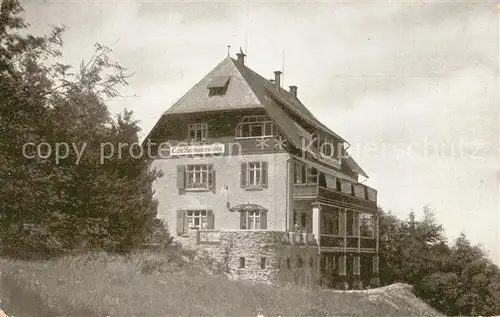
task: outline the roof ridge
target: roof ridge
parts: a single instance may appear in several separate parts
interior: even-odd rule
[[[252,70],[245,65],[241,65],[238,61],[231,57],[229,57],[240,73],[248,85],[250,89],[263,106],[264,105],[263,101],[255,91],[255,89],[252,84],[248,79],[245,70]]]
[[[290,110],[307,122],[318,128],[322,129],[340,139],[345,142],[347,141],[324,124],[310,112],[308,108],[297,98],[287,91],[281,87],[279,87],[280,91],[278,91],[277,87],[267,79],[252,69],[245,65],[243,65],[244,69],[249,71],[252,75],[256,76],[258,80],[264,81],[267,85],[271,85],[277,94],[273,94],[268,87],[263,86],[264,90],[269,92],[272,98],[277,99],[280,103],[284,104],[287,109]],[[295,109],[297,108],[282,96],[279,95],[281,91],[285,92],[299,104],[303,109]],[[303,110],[307,112],[306,114],[300,112]]]

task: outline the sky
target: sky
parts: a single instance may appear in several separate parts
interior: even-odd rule
[[[499,50],[498,3],[481,1],[428,2],[414,1],[230,2],[102,1],[24,1],[25,16],[35,34],[47,33],[52,25],[65,25],[69,28],[64,37],[63,61],[76,66],[91,56],[94,43],[113,45],[112,60],[117,61],[135,74],[122,91],[123,97],[109,102],[110,111],[115,114],[126,108],[134,112],[146,135],[163,113],[228,54],[228,44],[233,57],[241,46],[247,53],[246,64],[265,77],[273,78],[273,71],[284,68],[283,86],[297,85],[299,98],[315,116],[350,143],[349,151],[370,177],[365,183],[378,190],[379,205],[404,218],[412,211],[421,216],[423,206],[428,205],[436,211],[436,220],[443,224],[450,242],[464,231],[472,242],[482,244],[494,262],[500,264],[499,243],[499,85],[498,78]]]

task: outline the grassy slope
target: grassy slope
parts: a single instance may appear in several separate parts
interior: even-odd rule
[[[210,275],[202,269],[184,261],[174,250],[163,254],[142,252],[126,257],[98,254],[91,257],[75,256],[48,262],[29,262],[0,260],[1,279],[0,290],[1,307],[6,313],[17,317],[30,316],[174,316],[256,316],[260,313],[269,316],[437,316],[441,315],[416,298],[406,285],[398,285],[365,292],[359,291],[344,292],[327,290],[306,290],[293,287],[282,287],[262,285],[239,281],[230,281],[223,275]]]

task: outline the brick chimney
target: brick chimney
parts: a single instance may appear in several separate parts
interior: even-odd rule
[[[237,61],[242,65],[244,65],[244,59],[246,55],[244,53],[241,52],[236,54],[237,56]]]
[[[290,93],[292,93],[295,98],[297,98],[297,89],[298,87],[293,85],[288,87],[290,88],[289,89]]]
[[[279,88],[281,87],[281,76],[282,72],[278,70],[274,72],[275,76],[275,86]]]

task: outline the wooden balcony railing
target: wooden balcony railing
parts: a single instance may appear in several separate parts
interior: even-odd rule
[[[322,247],[335,248],[344,248],[344,244],[345,240],[344,237],[336,235],[321,234],[320,237],[320,246]]]
[[[358,248],[358,238],[356,237],[347,237],[346,240],[346,247],[349,248]]]
[[[282,237],[282,243],[294,245],[311,245],[316,244],[316,241],[313,234],[311,233],[306,233],[288,232],[284,232],[283,236]]]
[[[358,249],[361,251],[365,250],[370,251],[375,250],[376,246],[376,239],[369,237],[345,237],[337,235],[321,234],[320,237],[320,248],[332,248]]]
[[[293,197],[296,198],[313,198],[317,196],[318,194],[318,185],[316,184],[294,184],[293,189]]]
[[[361,237],[360,246],[363,249],[375,249],[376,247],[376,241],[374,238],[366,237]]]

